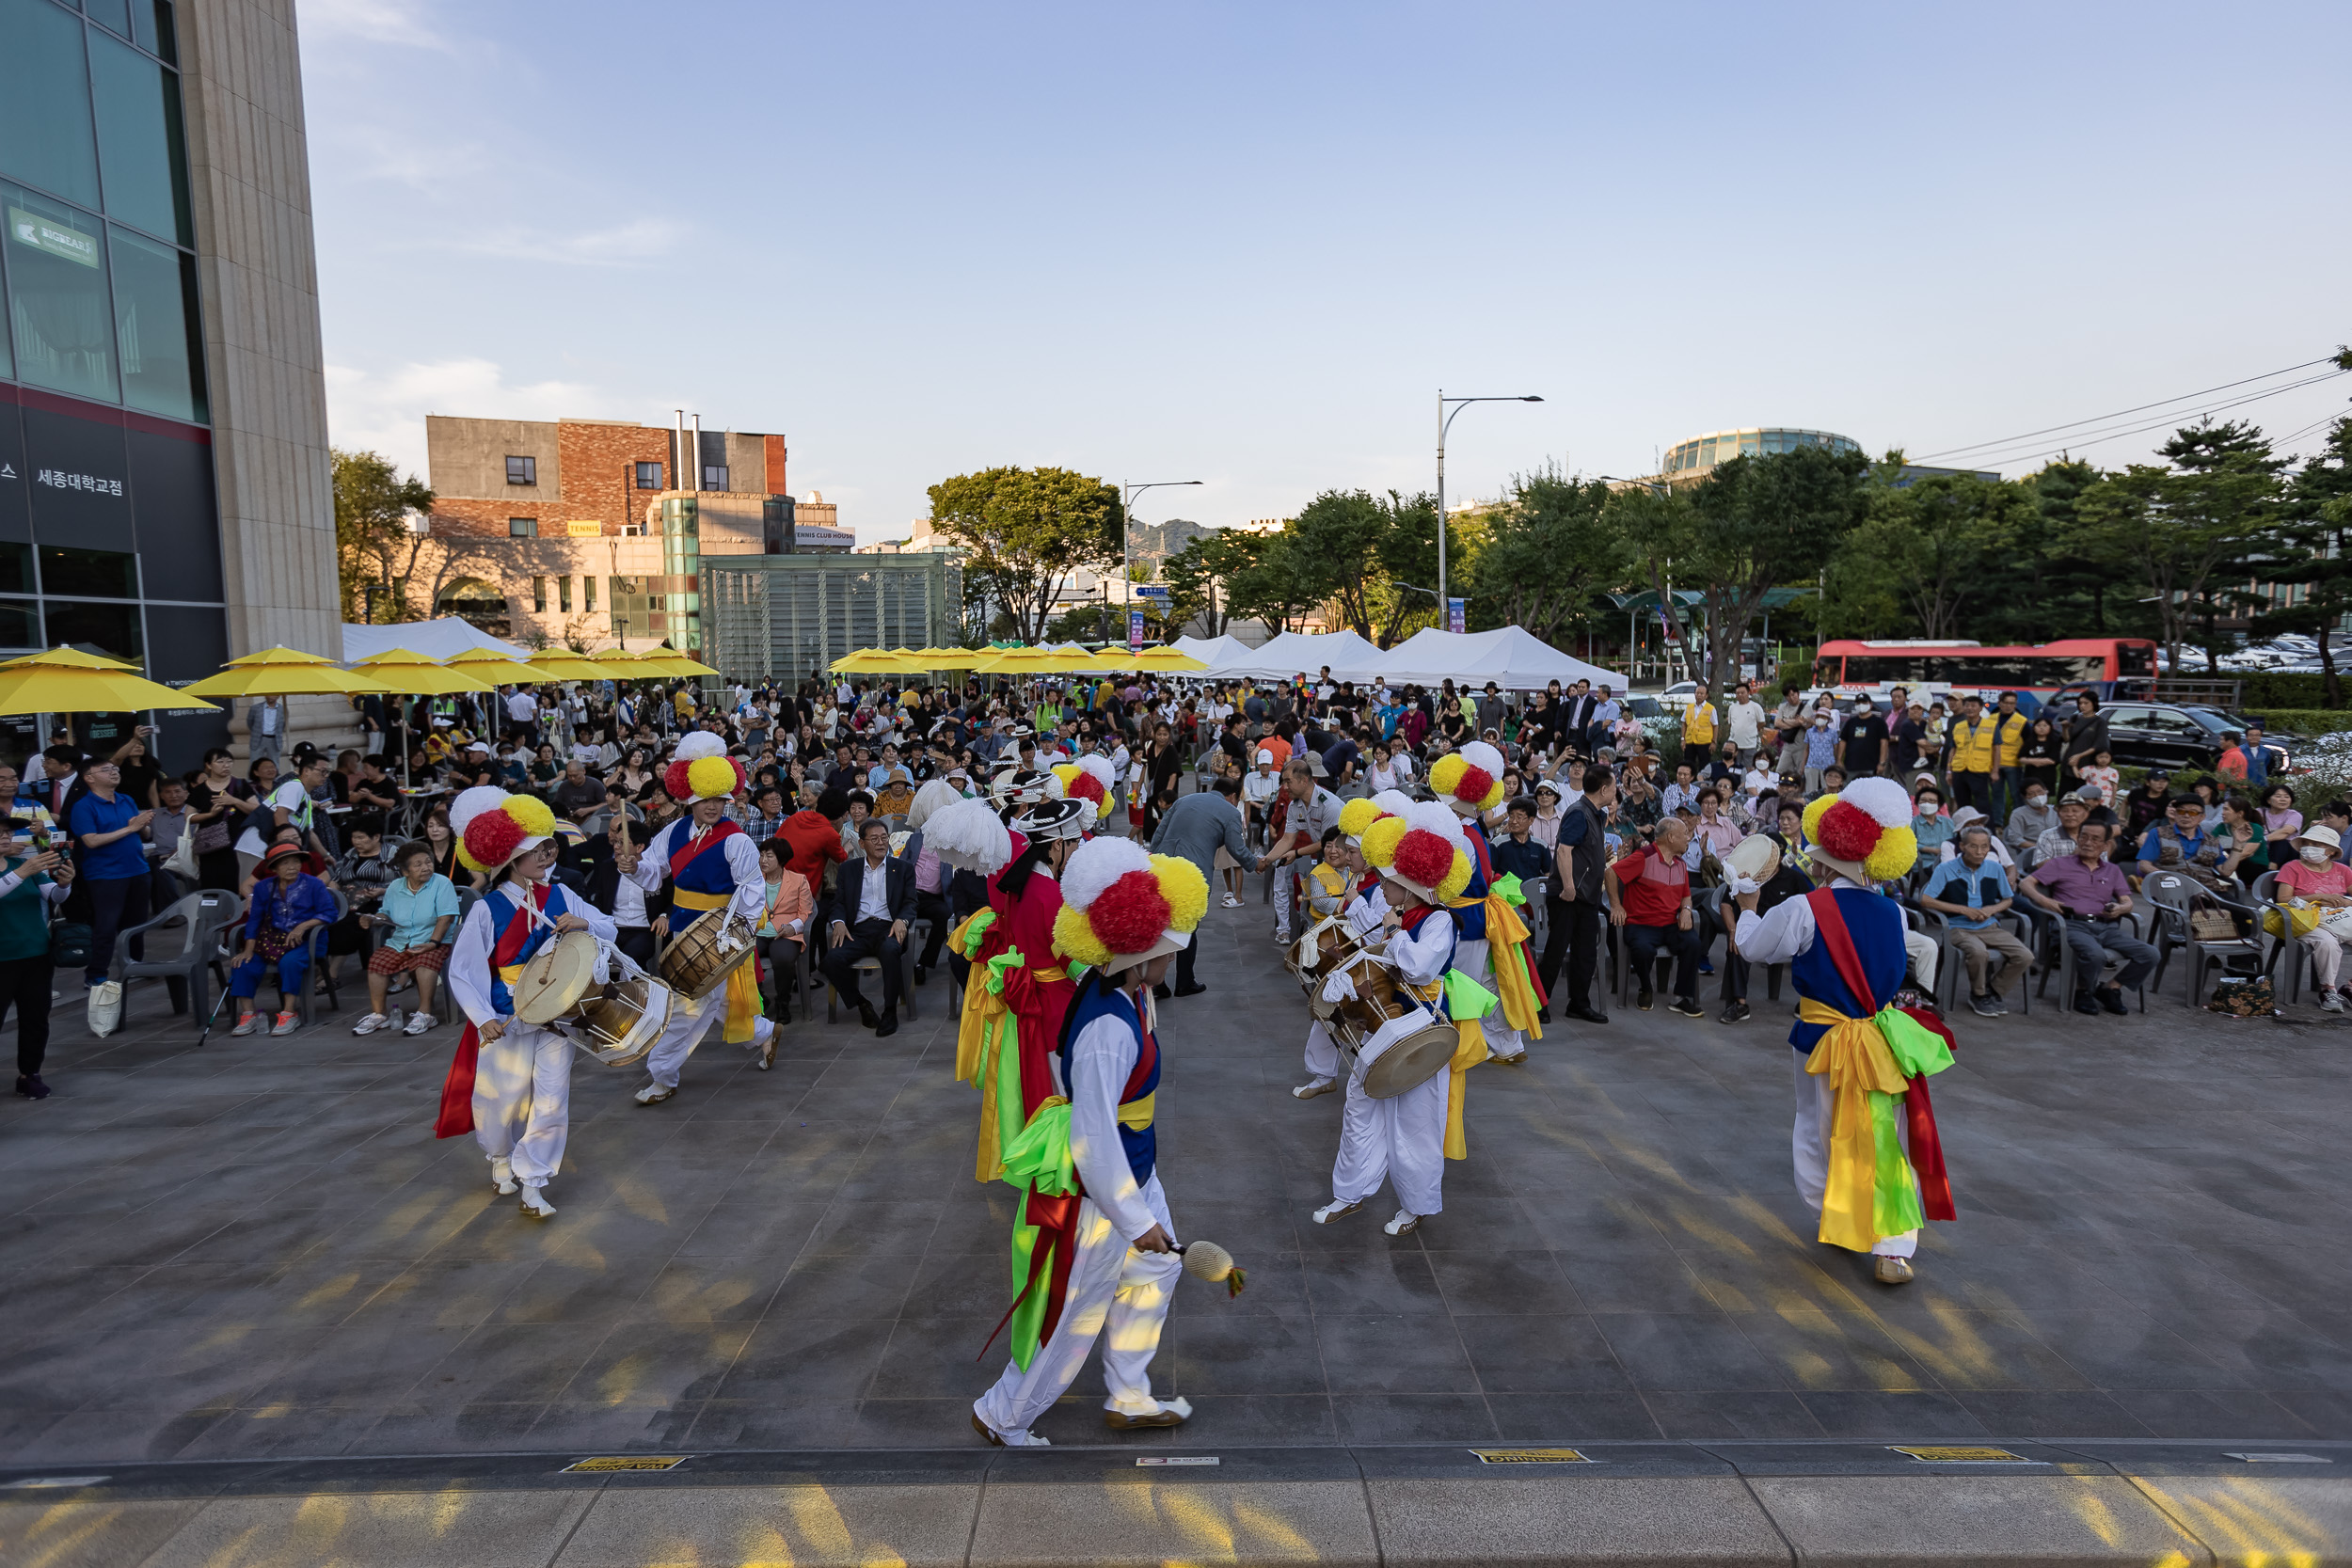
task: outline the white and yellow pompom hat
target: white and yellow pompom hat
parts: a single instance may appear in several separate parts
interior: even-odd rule
[[[1095,809],[1097,820],[1108,817],[1113,810],[1113,797],[1117,782],[1116,772],[1108,759],[1089,752],[1073,762],[1057,764],[1049,771],[1058,782],[1066,798],[1086,801]]]
[[[1404,815],[1380,817],[1367,828],[1360,841],[1365,860],[1387,879],[1397,881],[1429,903],[1441,904],[1460,895],[1471,878],[1472,864],[1459,821],[1450,808],[1437,802],[1412,803]]]
[[[524,852],[548,841],[557,832],[553,814],[547,802],[532,796],[511,794],[495,786],[480,785],[462,791],[452,802],[449,815],[453,831],[457,838],[457,859],[469,869],[494,876]]]
[[[729,800],[743,794],[749,780],[740,762],[725,755],[725,742],[716,734],[698,730],[682,737],[662,780],[664,792],[683,806],[706,800]]]
[[[1825,795],[1809,803],[1802,816],[1804,833],[1812,846],[1810,861],[1859,882],[1873,883],[1898,879],[1915,868],[1918,852],[1917,837],[1909,826],[1915,810],[1911,798],[1897,780],[1868,776],[1850,784],[1838,794]]]
[[[1475,816],[1501,804],[1504,798],[1505,763],[1498,749],[1486,741],[1472,740],[1438,760],[1430,768],[1429,783],[1438,798],[1461,816]]]
[[[1113,974],[1186,947],[1208,908],[1208,885],[1201,872],[1187,860],[1150,853],[1129,839],[1107,837],[1089,840],[1073,851],[1058,879],[1064,902],[1054,925],[1054,945],[1064,957]]]

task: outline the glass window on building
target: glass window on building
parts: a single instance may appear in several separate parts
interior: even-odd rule
[[[635,487],[641,490],[658,491],[663,488],[663,465],[659,462],[641,462],[634,465],[635,471],[634,482]]]
[[[0,0],[0,171],[86,207],[96,209],[100,201],[98,155],[91,119],[84,26],[79,20],[48,0]]]
[[[116,329],[125,403],[133,407],[190,422],[210,422],[198,310],[198,285],[193,256],[116,227],[110,230],[115,285]]]
[[[572,608],[572,578],[568,574],[557,578],[558,608],[560,613],[570,614]]]
[[[36,591],[33,572],[32,547],[29,544],[0,544],[0,594],[33,594]]]
[[[41,593],[45,595],[84,598],[135,599],[139,596],[136,556],[129,553],[44,546],[40,550]]]
[[[1755,455],[1760,453],[1761,450],[1760,435],[1756,434],[1743,434],[1740,438],[1740,452],[1743,455]]]
[[[128,45],[101,35],[91,35],[89,59],[105,212],[110,217],[183,245],[193,244],[178,75]]]
[[[506,471],[506,482],[511,485],[536,485],[535,457],[509,455],[505,458]]]
[[[532,578],[533,608],[535,613],[544,614],[547,610],[547,577],[534,575]]]
[[[537,520],[532,517],[509,517],[508,522],[510,537],[537,537]]]
[[[583,613],[593,614],[596,610],[597,605],[596,578],[592,575],[583,575],[581,578],[582,607]]]
[[[176,29],[171,0],[130,0],[134,40],[168,64],[176,64]]]
[[[143,664],[144,648],[140,607],[134,603],[103,603],[52,600],[45,601],[45,645],[72,644],[106,657]]]
[[[0,599],[0,646],[11,648],[29,648],[46,646],[40,641],[41,633],[37,603],[32,600]]]
[[[702,471],[703,476],[702,489],[723,492],[728,489],[728,467],[721,465],[704,465]]]
[[[20,187],[0,186],[0,215],[7,225],[6,264],[10,330],[20,379],[58,391],[113,403],[118,397],[111,307],[108,298],[103,235],[98,221],[87,214]]]

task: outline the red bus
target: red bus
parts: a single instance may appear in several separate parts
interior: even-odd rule
[[[1896,684],[1906,687],[1915,698],[1981,692],[1989,704],[2003,690],[2018,691],[2021,708],[2030,712],[2061,689],[2088,688],[2104,699],[2147,693],[2156,673],[2156,643],[2145,639],[2073,639],[2034,646],[1986,646],[1972,641],[1836,640],[1821,644],[1814,668],[1815,689],[1835,691],[1842,700],[1867,693],[1883,702]]]

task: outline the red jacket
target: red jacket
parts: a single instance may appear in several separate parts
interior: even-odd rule
[[[800,810],[786,820],[777,835],[791,850],[786,865],[806,878],[811,890],[821,889],[827,862],[846,862],[847,856],[837,825],[819,812],[811,808]]]

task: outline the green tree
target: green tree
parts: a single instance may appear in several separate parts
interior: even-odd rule
[[[1739,667],[1740,645],[1772,587],[1817,582],[1840,541],[1861,519],[1869,502],[1864,477],[1870,465],[1860,452],[1806,446],[1785,453],[1740,456],[1720,466],[1695,488],[1662,496],[1645,488],[1618,492],[1610,503],[1642,569],[1667,610],[1670,631],[1688,647],[1687,616],[1667,595],[1668,584],[1700,593],[1708,669],[1725,674]]]
[[[1170,590],[1167,621],[1172,626],[1200,626],[1203,636],[1213,638],[1223,635],[1232,617],[1231,584],[1234,577],[1255,560],[1257,535],[1245,530],[1231,530],[1200,534],[1188,541],[1184,549],[1162,562],[1159,578]]]
[[[391,462],[377,452],[331,450],[331,467],[343,619],[348,623],[372,620],[366,589],[372,584],[384,591],[376,605],[383,620],[397,623],[414,618],[406,602],[406,586],[429,533],[411,530],[410,514],[430,515],[436,494],[414,475],[403,477]]]
[[[1299,591],[1314,602],[1329,601],[1341,622],[1368,640],[1372,633],[1372,594],[1386,584],[1379,553],[1393,517],[1367,491],[1325,490],[1309,502],[1284,529],[1282,551],[1295,571],[1302,575]]]
[[[1382,648],[1393,646],[1409,626],[1418,630],[1418,622],[1437,623],[1438,608],[1432,596],[1414,588],[1398,588],[1396,584],[1434,585],[1436,578],[1438,514],[1434,494],[1420,491],[1408,498],[1391,489],[1385,501],[1375,503],[1385,515],[1385,526],[1376,554],[1380,576],[1366,596],[1373,626],[1372,640]]]
[[[1276,532],[1253,533],[1234,542],[1248,550],[1248,560],[1228,581],[1230,612],[1233,617],[1263,619],[1278,632],[1291,629],[1327,597],[1320,585],[1327,578],[1313,563],[1304,560],[1287,528]]]
[[[965,571],[986,573],[988,588],[1011,619],[1018,637],[1033,641],[1041,636],[1065,579],[1081,569],[1116,567],[1123,543],[1124,515],[1117,486],[1054,467],[1030,469],[1004,467],[949,478],[929,488],[934,528],[969,552]]]
[[[1864,576],[1888,585],[1928,641],[1957,638],[1969,610],[1988,600],[1995,591],[1994,567],[2009,558],[2020,535],[2038,516],[2034,496],[2022,485],[1963,475],[1938,475],[1920,479],[1904,487],[1877,483],[1870,492],[1867,516],[1838,547],[1839,559],[1870,562]],[[1890,454],[1899,474],[1900,454]]]
[[[1622,581],[1630,566],[1610,511],[1611,493],[1606,483],[1565,477],[1554,464],[1529,475],[1514,475],[1502,503],[1485,516],[1485,535],[1463,578],[1484,622],[1522,626],[1545,641],[1558,646],[1564,629],[1588,626],[1595,596]]]
[[[2085,553],[2112,567],[2128,570],[2150,591],[2169,667],[2175,670],[2193,629],[2202,629],[2209,668],[2217,668],[2214,624],[2228,595],[2248,578],[2279,499],[2280,462],[2255,427],[2233,421],[2216,426],[2209,421],[2182,430],[2159,451],[2170,467],[2134,464],[2086,489],[2076,499],[2076,541]]]
[[[2308,461],[2287,487],[2277,531],[2280,551],[2289,564],[2269,569],[2270,580],[2301,588],[2292,603],[2275,607],[2256,619],[2256,628],[2268,636],[2286,631],[2305,632],[2316,641],[2324,674],[2326,705],[2335,709],[2344,705],[2333,635],[2352,610],[2352,416],[2335,420],[2318,454]]]

